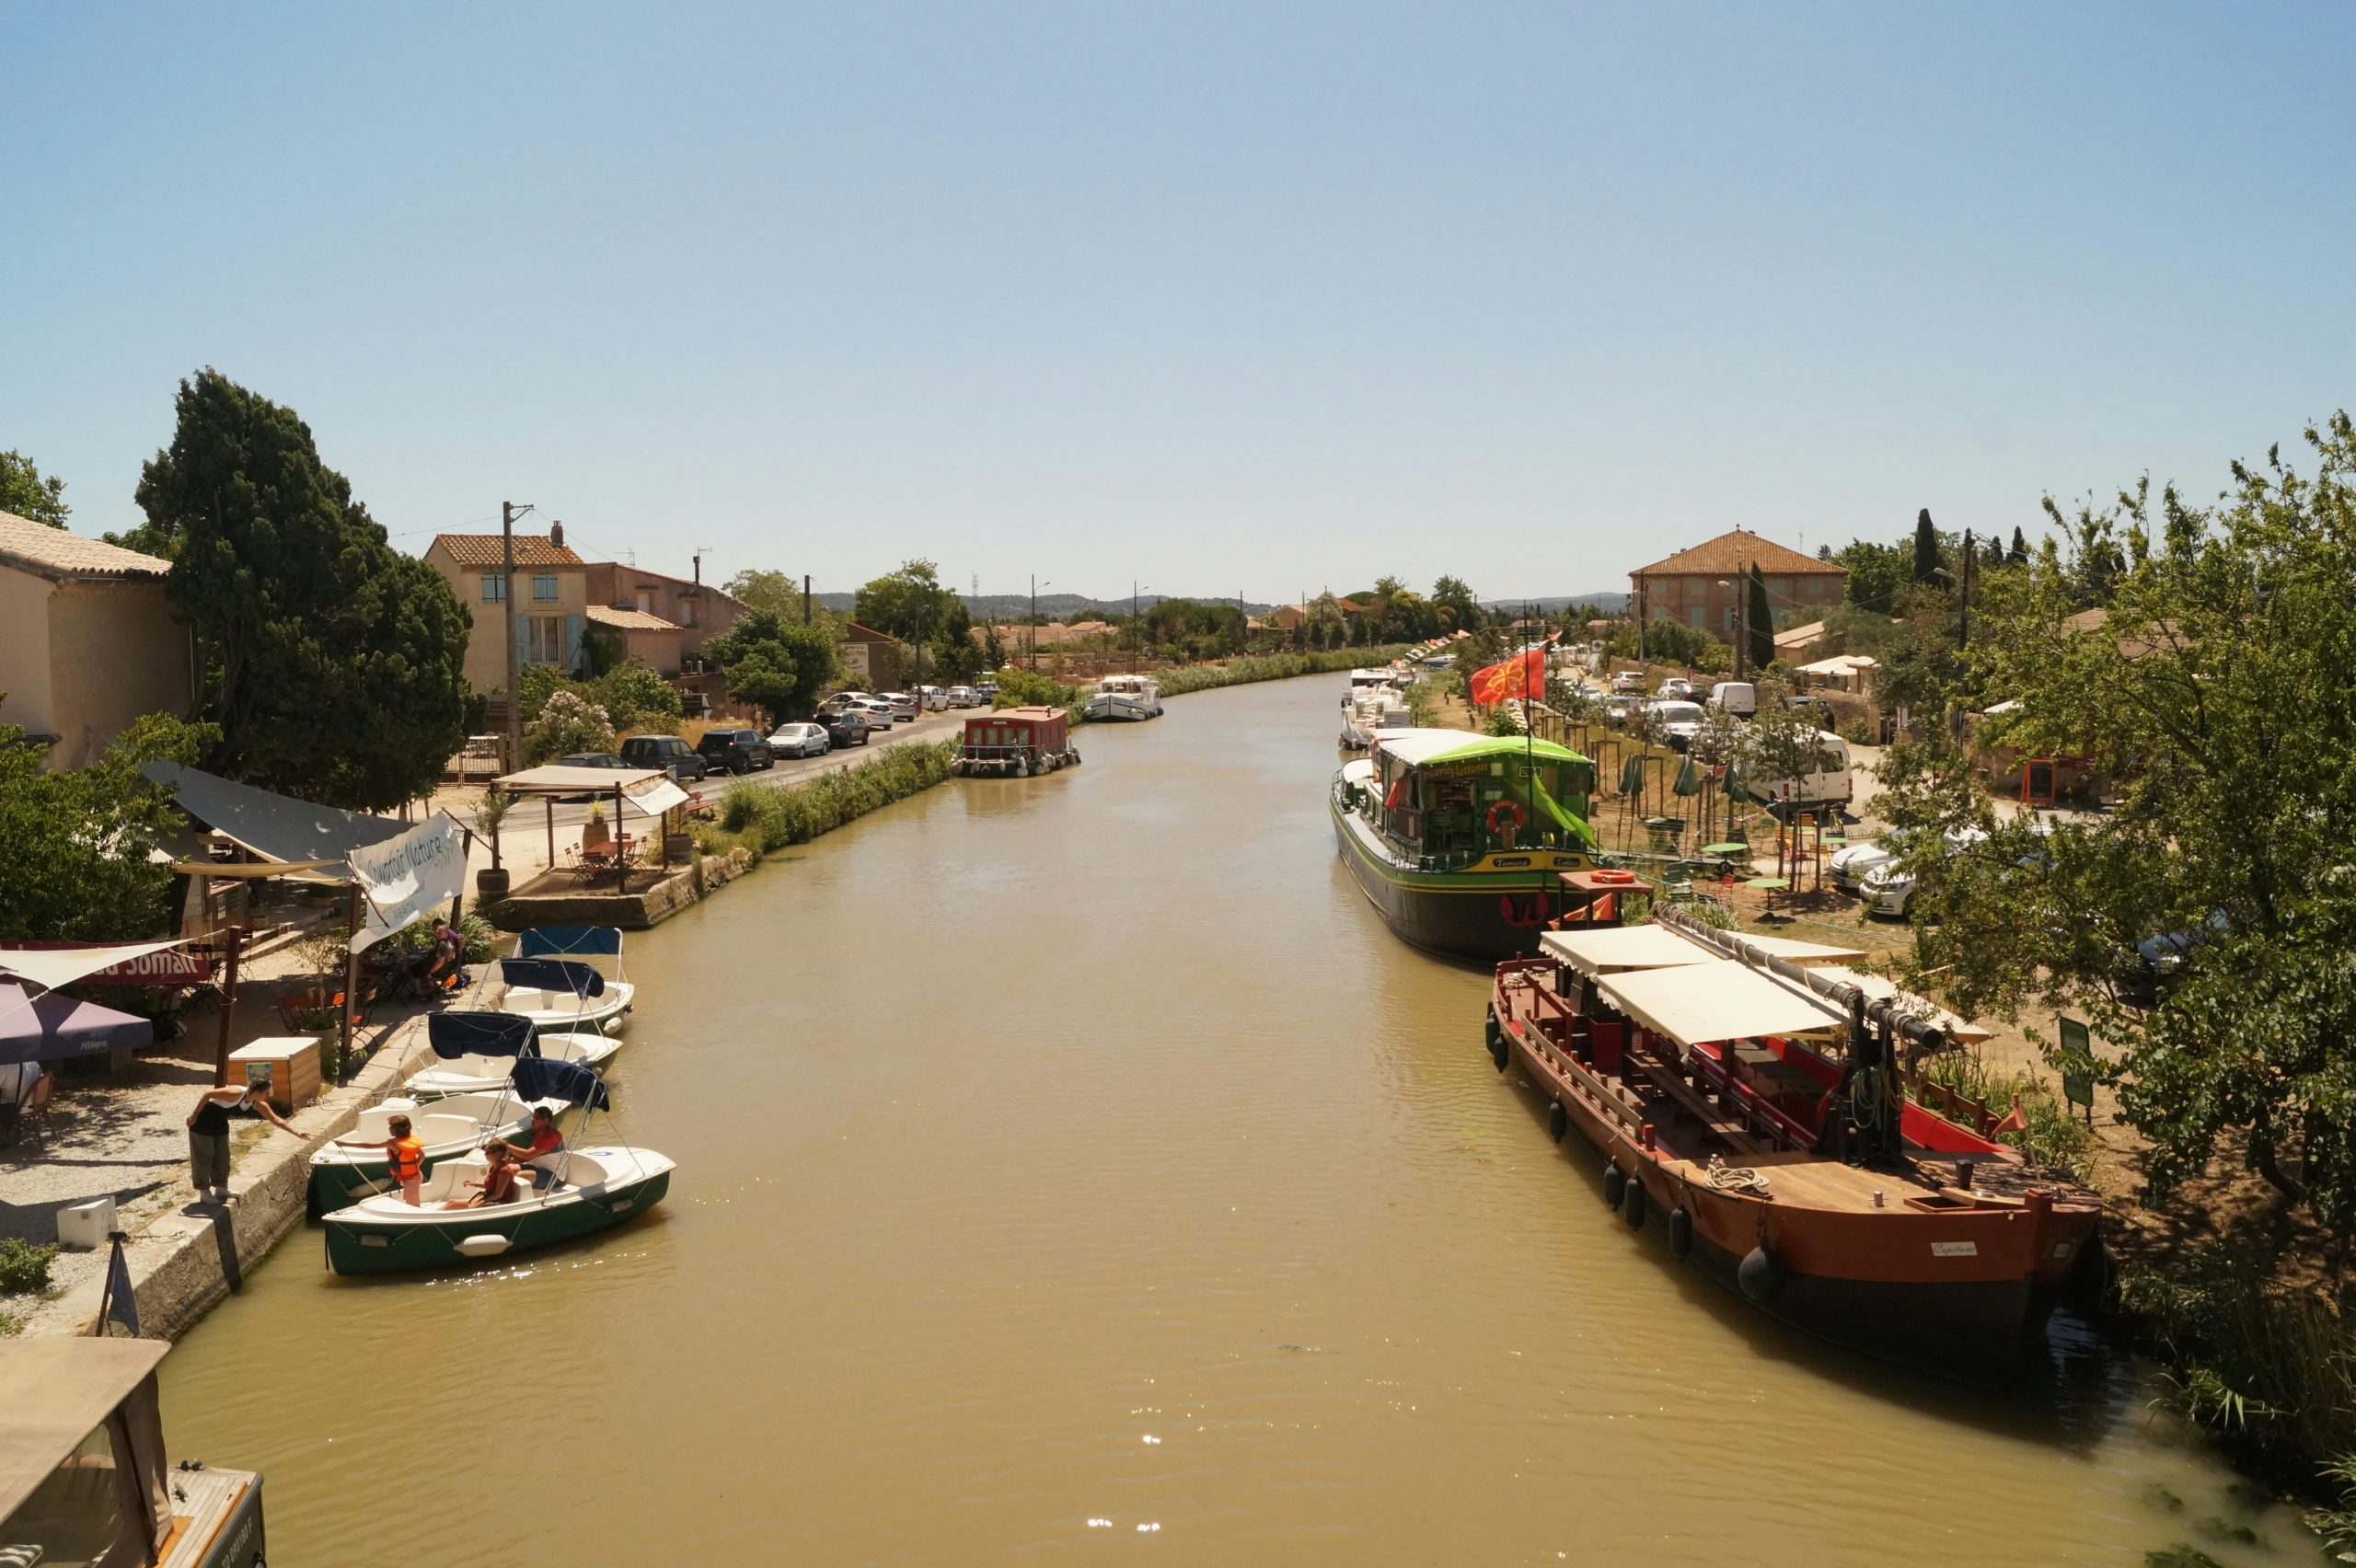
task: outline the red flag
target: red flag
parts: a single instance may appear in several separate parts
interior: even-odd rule
[[[1474,672],[1469,684],[1470,698],[1474,706],[1490,707],[1513,697],[1535,701],[1544,696],[1545,651],[1542,646]]]

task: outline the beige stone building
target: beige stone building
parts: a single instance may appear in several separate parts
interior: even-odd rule
[[[1761,570],[1770,606],[1779,625],[1822,619],[1842,603],[1846,569],[1809,557],[1755,534],[1738,528],[1631,573],[1632,590],[1640,613],[1649,617],[1672,619],[1730,641],[1736,634],[1743,579],[1754,563]]]
[[[90,762],[133,719],[155,711],[185,717],[192,711],[198,696],[193,634],[177,616],[164,588],[168,561],[0,512],[0,722],[21,726],[36,744],[43,744],[46,767],[61,770]]]
[[[560,524],[548,534],[514,536],[515,634],[520,665],[554,664],[571,674],[585,668],[584,640],[590,603],[586,564],[563,541]],[[501,534],[438,535],[422,558],[447,579],[474,621],[464,666],[468,682],[479,694],[504,690],[507,683],[505,646],[507,586]]]
[[[585,565],[588,602],[593,609],[620,613],[592,616],[593,622],[625,634],[627,646],[664,675],[675,676],[699,660],[705,641],[729,628],[749,607],[731,594],[697,578],[686,580],[620,562],[595,562]],[[666,643],[661,632],[665,625],[675,633]]]

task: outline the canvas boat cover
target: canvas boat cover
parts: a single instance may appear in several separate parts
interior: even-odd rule
[[[620,956],[623,945],[623,933],[615,927],[545,927],[527,929],[520,934],[515,957],[527,959],[547,956]]]
[[[1734,959],[1715,959],[1698,964],[1622,973],[1598,977],[1599,990],[1607,1002],[1645,1027],[1682,1045],[1817,1031],[1845,1025],[1845,1015],[1827,1001],[1793,984],[1758,971]]]
[[[186,939],[176,938],[156,941],[105,947],[0,950],[0,975],[12,976],[52,990],[101,971],[178,945]]]
[[[298,801],[167,761],[143,763],[141,775],[172,790],[179,806],[214,832],[271,860],[285,862],[346,861],[353,850],[375,845],[412,830],[415,824],[390,818],[347,812]]]
[[[596,1073],[583,1064],[567,1060],[533,1055],[520,1058],[509,1077],[518,1095],[525,1101],[559,1099],[594,1110],[611,1110],[609,1090]]]
[[[1585,974],[1597,975],[1616,972],[1656,969],[1707,963],[1720,956],[1666,927],[1653,923],[1634,926],[1548,932],[1540,937],[1541,951]]]
[[[1893,981],[1879,975],[1856,971],[1839,965],[1829,964],[1817,967],[1816,973],[1828,979],[1857,986],[1870,999],[1897,999],[1900,1010],[1935,1025],[1953,1041],[1962,1043],[1976,1043],[1992,1038],[1991,1031],[1968,1022],[1923,997],[1901,990]]]
[[[569,993],[582,998],[601,996],[606,988],[603,975],[590,965],[563,959],[547,958],[510,958],[500,960],[502,979],[507,986]]]
[[[1866,955],[1864,950],[1769,935],[1743,932],[1738,940],[1763,953],[1805,967],[1843,963],[1864,959]]]
[[[450,1060],[468,1055],[489,1056],[524,1056],[537,1054],[537,1032],[531,1020],[519,1015],[480,1010],[459,1010],[430,1015],[427,1020],[428,1041],[437,1056]]]
[[[135,1443],[154,1409],[154,1389],[146,1381],[171,1347],[165,1341],[63,1335],[0,1341],[0,1408],[8,1413],[0,1426],[0,1521],[16,1512],[102,1421],[127,1401],[137,1406],[132,1424]],[[121,1461],[134,1465],[164,1527],[168,1528],[171,1511],[163,1455],[139,1452]]]
[[[149,1020],[53,992],[32,997],[18,985],[0,983],[0,1066],[146,1049],[154,1044],[154,1026]]]

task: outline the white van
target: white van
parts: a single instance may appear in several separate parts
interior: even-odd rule
[[[1754,683],[1727,681],[1717,683],[1712,687],[1707,699],[1708,705],[1744,719],[1754,717],[1757,707],[1757,691]]]
[[[1818,731],[1822,767],[1798,779],[1773,780],[1747,778],[1747,787],[1754,798],[1772,804],[1787,803],[1803,807],[1849,804],[1853,799],[1849,744],[1831,731]]]

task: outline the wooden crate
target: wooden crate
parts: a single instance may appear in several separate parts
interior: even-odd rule
[[[265,1075],[270,1087],[267,1098],[281,1113],[289,1115],[318,1098],[322,1089],[318,1040],[308,1035],[260,1039],[231,1053],[232,1082],[253,1081]]]

